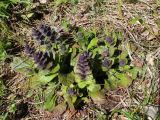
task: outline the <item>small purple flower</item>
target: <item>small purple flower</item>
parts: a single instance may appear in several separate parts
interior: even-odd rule
[[[122,67],[126,65],[126,60],[125,59],[121,59],[120,61],[119,59],[119,65]]]
[[[112,65],[112,61],[106,58],[105,58],[102,63],[102,66],[107,68],[111,66]]]
[[[106,41],[110,44],[113,44],[114,41],[113,38],[109,37],[106,37]]]
[[[74,96],[76,95],[76,91],[72,88],[69,88],[67,92],[71,95]]]

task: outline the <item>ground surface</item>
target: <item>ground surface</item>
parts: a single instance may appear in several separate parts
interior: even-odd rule
[[[85,120],[95,119],[100,120],[106,119],[117,120],[148,120],[150,115],[156,120],[155,115],[158,112],[156,106],[160,104],[159,93],[158,91],[160,75],[160,66],[159,62],[160,54],[160,4],[158,0],[151,0],[139,1],[134,3],[128,0],[124,1],[121,6],[117,0],[80,0],[78,4],[73,4],[67,3],[55,6],[54,2],[49,1],[43,4],[36,2],[31,4],[32,12],[37,12],[37,17],[36,15],[29,19],[19,20],[15,14],[19,11],[13,11],[12,16],[8,20],[7,24],[11,30],[11,35],[5,33],[1,29],[1,35],[4,37],[10,35],[12,47],[7,50],[9,56],[6,60],[0,62],[1,69],[0,74],[0,80],[2,80],[7,89],[7,91],[4,96],[0,99],[2,103],[0,114],[7,112],[7,106],[13,102],[13,97],[18,105],[16,114],[8,113],[7,119],[37,120],[76,120],[80,119]],[[144,69],[142,75],[138,76],[131,86],[127,88],[119,88],[113,91],[110,90],[106,91],[106,100],[105,104],[101,105],[90,103],[80,110],[67,109],[62,113],[58,111],[48,112],[34,107],[35,103],[30,97],[29,99],[25,96],[25,92],[21,88],[21,84],[25,82],[25,77],[21,74],[14,71],[9,67],[12,60],[9,57],[18,56],[23,56],[23,45],[24,41],[30,42],[30,36],[32,27],[43,23],[47,23],[52,26],[55,26],[59,28],[64,20],[69,21],[72,25],[84,27],[87,30],[93,28],[99,31],[103,31],[107,29],[110,32],[118,29],[124,33],[124,39],[123,44],[128,47],[132,63],[133,64]],[[43,0],[39,1],[43,3]]]

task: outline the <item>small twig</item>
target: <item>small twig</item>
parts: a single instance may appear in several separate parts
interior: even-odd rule
[[[133,40],[137,45],[138,46],[144,50],[144,49],[140,44],[140,43],[136,41],[138,40],[136,40],[134,35],[127,29],[128,28],[123,25],[119,23],[126,31],[127,32],[128,32],[130,36],[131,36]]]
[[[112,111],[122,104],[122,102],[123,101],[124,101],[129,97],[126,97],[122,100],[121,100],[121,102],[120,102],[113,108],[110,110]],[[125,105],[125,107],[126,107],[126,106]]]
[[[131,60],[132,62],[133,60],[132,55],[130,54],[132,54],[128,47],[128,45],[126,42],[127,45],[123,45],[126,50],[127,50],[129,57]]]

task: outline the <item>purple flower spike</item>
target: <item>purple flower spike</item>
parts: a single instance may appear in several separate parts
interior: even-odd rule
[[[48,52],[46,52],[44,53],[40,51],[40,52],[35,53],[33,57],[34,57],[34,60],[37,65],[38,63],[39,68],[43,69],[47,69],[45,68],[50,69],[54,67],[54,61],[52,53]],[[48,67],[50,68],[47,68]]]
[[[84,53],[80,55],[78,60],[77,62],[76,73],[82,78],[80,79],[85,79],[87,76],[88,75],[90,74],[89,58],[89,53],[88,52],[84,52]]]
[[[30,56],[33,56],[35,51],[35,49],[26,44],[24,48],[24,52]]]
[[[47,44],[51,42],[56,42],[57,40],[58,33],[48,25],[43,24],[41,25],[37,28],[32,28],[32,37],[36,40],[42,45]]]

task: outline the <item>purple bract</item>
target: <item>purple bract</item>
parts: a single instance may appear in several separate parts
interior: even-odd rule
[[[112,65],[112,61],[106,58],[105,58],[102,63],[102,66],[107,68]]]
[[[84,79],[88,76],[87,75],[91,74],[90,73],[89,59],[89,53],[87,52],[82,53],[84,54],[79,55],[79,58],[77,62],[77,69],[76,67],[77,71],[76,73],[79,75],[80,75],[81,78]]]
[[[67,92],[71,95],[75,96],[76,94],[76,92],[73,88],[69,88]]]

